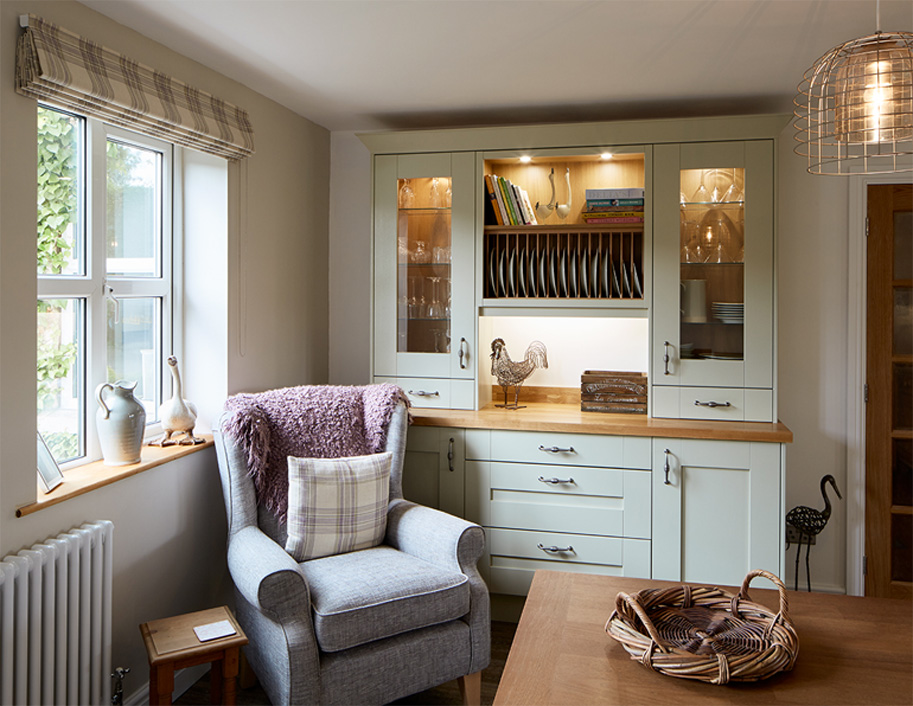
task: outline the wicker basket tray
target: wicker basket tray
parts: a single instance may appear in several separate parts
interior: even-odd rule
[[[632,595],[618,593],[616,607],[605,626],[606,632],[621,643],[633,659],[665,675],[709,682],[715,684],[761,680],[793,668],[798,654],[798,638],[789,616],[786,589],[778,577],[764,569],[748,572],[737,596],[716,588],[684,585],[666,589],[644,589]],[[776,613],[750,600],[748,592],[749,581],[759,576],[767,578],[778,587],[780,606]]]

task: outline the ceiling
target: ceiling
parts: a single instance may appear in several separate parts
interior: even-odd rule
[[[81,0],[85,5],[157,41],[252,88],[330,130],[337,131],[779,112],[791,112],[796,85],[815,60],[835,45],[876,31],[876,0],[102,0]],[[913,4],[908,0],[880,0],[881,28],[886,31],[913,31]]]

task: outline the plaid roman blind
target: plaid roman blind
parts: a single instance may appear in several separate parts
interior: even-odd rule
[[[20,38],[17,50],[16,84],[18,93],[34,98],[48,101],[120,126],[229,159],[241,159],[253,153],[253,131],[246,111],[240,108],[33,15],[29,15],[27,28]]]

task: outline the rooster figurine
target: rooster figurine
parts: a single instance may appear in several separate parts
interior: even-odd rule
[[[523,383],[532,373],[536,368],[548,368],[546,345],[538,341],[534,341],[529,344],[522,361],[511,361],[504,340],[498,337],[492,343],[492,363],[491,372],[505,392],[505,402],[495,406],[510,409],[519,409],[523,407],[518,404],[519,392]],[[509,386],[515,386],[515,401],[512,405],[507,403]]]

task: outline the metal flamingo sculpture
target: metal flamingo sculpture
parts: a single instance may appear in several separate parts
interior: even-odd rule
[[[821,532],[826,525],[831,514],[832,508],[825,486],[830,482],[839,499],[843,499],[833,475],[827,474],[821,479],[820,486],[824,502],[824,509],[820,511],[806,506],[798,506],[789,511],[786,516],[786,522],[799,532],[799,539],[796,554],[796,572],[794,590],[798,590],[799,559],[801,552],[802,537],[806,536],[810,540]],[[809,555],[811,540],[807,543],[806,556],[807,590],[811,592],[810,581]]]

